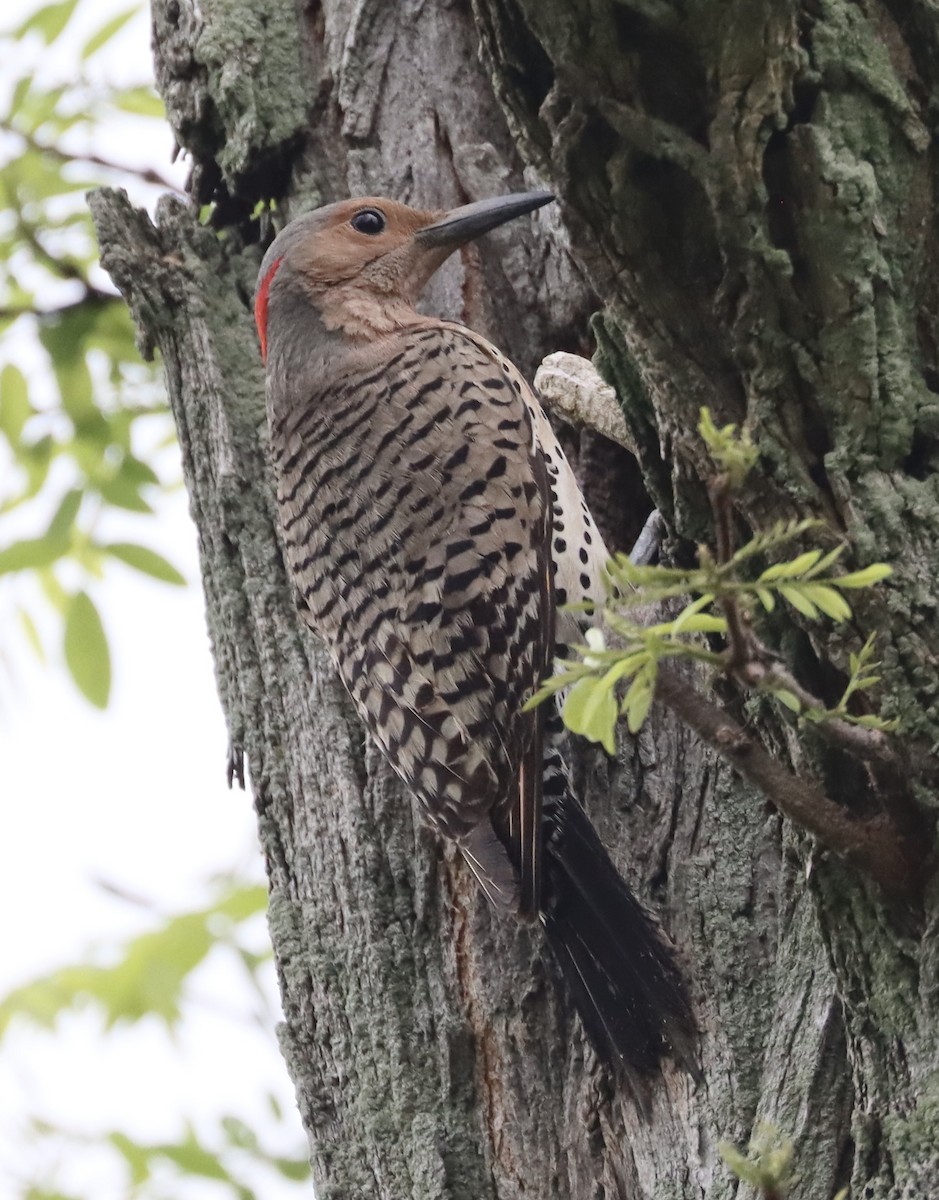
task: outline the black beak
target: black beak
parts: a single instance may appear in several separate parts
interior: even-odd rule
[[[554,195],[543,190],[491,198],[476,202],[451,210],[435,223],[420,230],[414,235],[417,242],[426,247],[444,247],[455,248],[468,242],[515,218],[531,212],[555,199]]]

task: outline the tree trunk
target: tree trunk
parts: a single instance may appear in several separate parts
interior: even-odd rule
[[[693,428],[705,403],[719,422],[748,420],[762,452],[761,469],[738,501],[741,528],[811,513],[852,542],[860,562],[887,558],[895,577],[826,643],[780,616],[772,634],[797,671],[827,698],[835,695],[848,652],[878,628],[885,703],[911,744],[939,740],[936,607],[939,431],[934,105],[939,76],[939,21],[925,0],[853,5],[840,0],[741,0],[681,6],[642,0],[479,0],[466,4],[332,0],[293,10],[255,0],[153,0],[158,80],[180,143],[193,155],[193,199],[215,205],[209,225],[175,199],[160,204],[155,225],[114,192],[93,198],[104,263],[134,310],[144,349],[161,351],[201,545],[207,608],[221,696],[234,741],[245,748],[271,886],[270,926],[283,994],[282,1048],[297,1089],[319,1197],[439,1200],[727,1197],[740,1188],[718,1158],[718,1140],[744,1141],[762,1118],[795,1140],[802,1179],[790,1195],[821,1200],[850,1184],[855,1198],[939,1195],[939,1031],[935,884],[917,905],[894,903],[783,820],[664,709],[612,761],[586,753],[581,772],[587,806],[629,881],[660,913],[680,949],[701,1024],[701,1080],[667,1065],[642,1104],[616,1090],[585,1043],[537,934],[490,913],[459,861],[432,843],[361,729],[320,648],[301,626],[280,556],[265,449],[263,383],[249,307],[261,251],[255,204],[275,196],[283,216],[350,194],[384,194],[434,208],[544,182],[558,191],[561,205],[493,235],[445,273],[426,297],[432,311],[468,320],[529,370],[547,351],[587,347],[591,311],[601,365],[616,386],[641,457],[641,472],[608,443],[584,437],[585,482],[609,532],[621,544],[645,515],[640,483],[667,517],[675,555],[712,538],[706,492],[709,463]],[[806,736],[801,747],[770,705],[724,697],[785,761],[815,772],[852,812],[881,803],[858,768]]]

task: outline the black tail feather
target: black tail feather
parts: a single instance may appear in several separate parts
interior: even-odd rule
[[[548,938],[593,1046],[611,1066],[646,1074],[655,1069],[664,1055],[669,1055],[693,1071],[695,1027],[682,977],[664,935],[619,875],[581,806],[568,794],[555,806],[544,848],[545,891],[542,915]]]

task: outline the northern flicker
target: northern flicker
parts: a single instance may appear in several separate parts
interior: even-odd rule
[[[575,619],[558,605],[602,596],[606,549],[546,416],[519,371],[487,340],[459,324],[419,314],[413,305],[428,279],[457,247],[553,199],[542,191],[483,200],[445,213],[419,211],[383,198],[352,199],[318,209],[293,221],[273,240],[260,269],[254,310],[266,372],[270,439],[284,547],[306,621],[324,640],[366,726],[437,832],[456,843],[493,905],[541,919],[595,1048],[611,1064],[647,1069],[686,1037],[690,1024],[681,980],[662,935],[622,881],[575,797],[559,749],[557,716],[522,708],[550,668],[558,646],[577,634]]]

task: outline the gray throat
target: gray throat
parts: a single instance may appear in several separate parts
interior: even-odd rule
[[[281,423],[290,412],[295,412],[315,398],[328,393],[341,376],[349,361],[349,346],[341,331],[331,331],[326,328],[318,309],[299,280],[285,279],[272,291],[268,319],[267,397],[268,418],[272,424]]]

